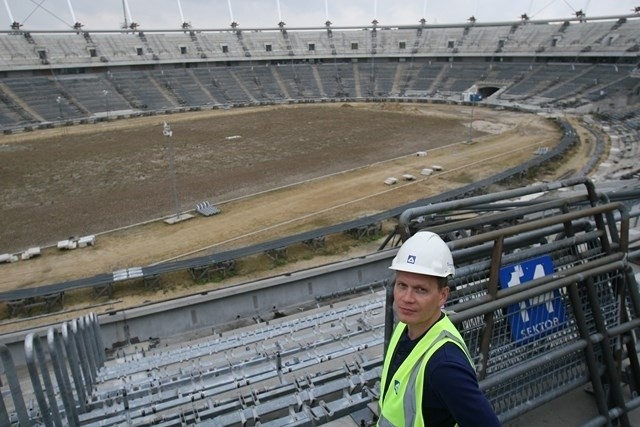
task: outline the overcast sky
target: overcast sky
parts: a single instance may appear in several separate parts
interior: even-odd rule
[[[0,15],[7,31],[12,21],[20,22],[24,31],[69,29],[75,21],[84,24],[86,30],[118,29],[125,21],[125,4],[128,5],[127,22],[138,22],[140,30],[167,29],[179,28],[182,22],[190,22],[195,29],[229,28],[231,22],[237,22],[241,28],[257,28],[274,27],[282,20],[289,27],[323,26],[328,19],[336,26],[360,26],[369,25],[373,19],[377,19],[380,25],[414,25],[423,17],[432,24],[464,23],[472,15],[480,22],[513,21],[525,13],[532,19],[563,19],[575,17],[575,12],[581,10],[589,17],[631,14],[634,8],[640,6],[640,0],[3,0]]]

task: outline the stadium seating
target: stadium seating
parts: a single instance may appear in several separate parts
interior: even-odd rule
[[[639,31],[640,19],[615,21],[473,25],[432,28],[428,26],[402,29],[375,27],[363,31],[333,30],[261,30],[157,32],[31,34],[27,32],[10,32],[0,36],[0,115],[0,128],[9,131],[50,122],[75,122],[101,116],[229,105],[329,98],[410,97],[460,99],[461,94],[479,85],[499,88],[496,100],[523,101],[535,105],[571,100],[580,104],[598,102],[636,86],[637,80],[629,75],[635,66],[638,43],[632,35]],[[615,58],[610,65],[601,64],[603,58]]]

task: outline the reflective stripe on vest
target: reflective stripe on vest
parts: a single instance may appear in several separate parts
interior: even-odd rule
[[[387,397],[388,393],[394,393],[395,389],[394,378],[392,378],[387,390],[381,390],[380,402],[380,414],[378,425],[382,427],[392,427],[396,426],[392,420],[399,424],[406,426],[423,427],[424,423],[421,404],[423,392],[423,378],[427,363],[433,353],[447,342],[452,342],[462,349],[473,367],[472,361],[465,344],[455,327],[446,316],[435,324],[430,332],[439,334],[434,338],[429,337],[427,341],[431,341],[426,348],[419,343],[394,375],[395,378],[402,367],[408,359],[420,358],[412,362],[411,370],[405,385],[403,383],[402,404],[402,420],[398,418],[398,413],[387,413],[399,410],[397,407],[400,402],[390,403]],[[400,323],[394,331],[385,361],[381,381],[381,388],[384,388],[387,382],[387,378],[390,361],[399,340],[407,325]],[[392,406],[385,412],[385,406]],[[423,339],[431,335],[428,333]],[[422,372],[422,378],[419,377]]]

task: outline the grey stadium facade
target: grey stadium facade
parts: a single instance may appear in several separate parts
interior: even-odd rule
[[[482,103],[486,108],[504,108],[555,115],[565,134],[559,146],[536,160],[482,182],[385,213],[398,219],[397,230],[380,250],[363,257],[163,303],[98,316],[92,314],[35,330],[19,331],[0,337],[1,378],[0,425],[322,425],[369,425],[374,422],[382,355],[393,313],[389,308],[387,267],[400,240],[425,227],[446,237],[459,267],[447,309],[470,347],[483,389],[504,423],[516,423],[528,413],[587,386],[591,392],[589,407],[575,425],[635,425],[640,405],[639,327],[640,301],[634,263],[638,261],[637,222],[640,122],[640,16],[632,15],[604,19],[512,22],[485,24],[437,25],[297,28],[146,31],[134,28],[118,32],[31,32],[18,28],[0,35],[0,128],[6,134],[149,115],[246,106],[324,102]],[[575,133],[562,118],[566,113],[583,117],[601,131],[605,162],[557,182],[490,193],[483,190],[560,155],[575,142]],[[383,215],[227,254],[224,263],[260,251],[269,251],[343,231],[365,231]],[[136,269],[135,276],[154,278],[179,268],[200,272],[220,268],[220,256],[214,262],[205,258]],[[47,295],[76,287],[103,286],[116,280],[108,272],[83,282],[59,283],[25,294],[3,295],[3,302]],[[500,276],[512,267],[536,264],[554,269],[517,286],[501,288]],[[541,315],[538,322],[523,328],[514,319]]]

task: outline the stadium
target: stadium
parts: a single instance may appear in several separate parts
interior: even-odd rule
[[[353,27],[291,27],[282,22],[273,28],[198,29],[186,24],[175,30],[147,30],[131,21],[119,30],[86,30],[80,23],[67,31],[30,30],[17,21],[0,36],[0,110],[3,219],[1,246],[0,425],[374,425],[382,358],[392,318],[388,266],[402,240],[424,228],[442,235],[453,250],[457,271],[446,308],[470,348],[482,387],[504,425],[518,425],[529,412],[588,387],[591,404],[575,425],[635,425],[638,415],[640,298],[636,279],[640,108],[640,17],[637,11],[618,16],[593,17],[578,13],[570,18],[483,23],[473,18],[461,24],[368,25]],[[544,259],[553,269],[514,288],[501,284],[501,275]],[[546,307],[541,321],[521,329],[512,319],[538,312]]]

